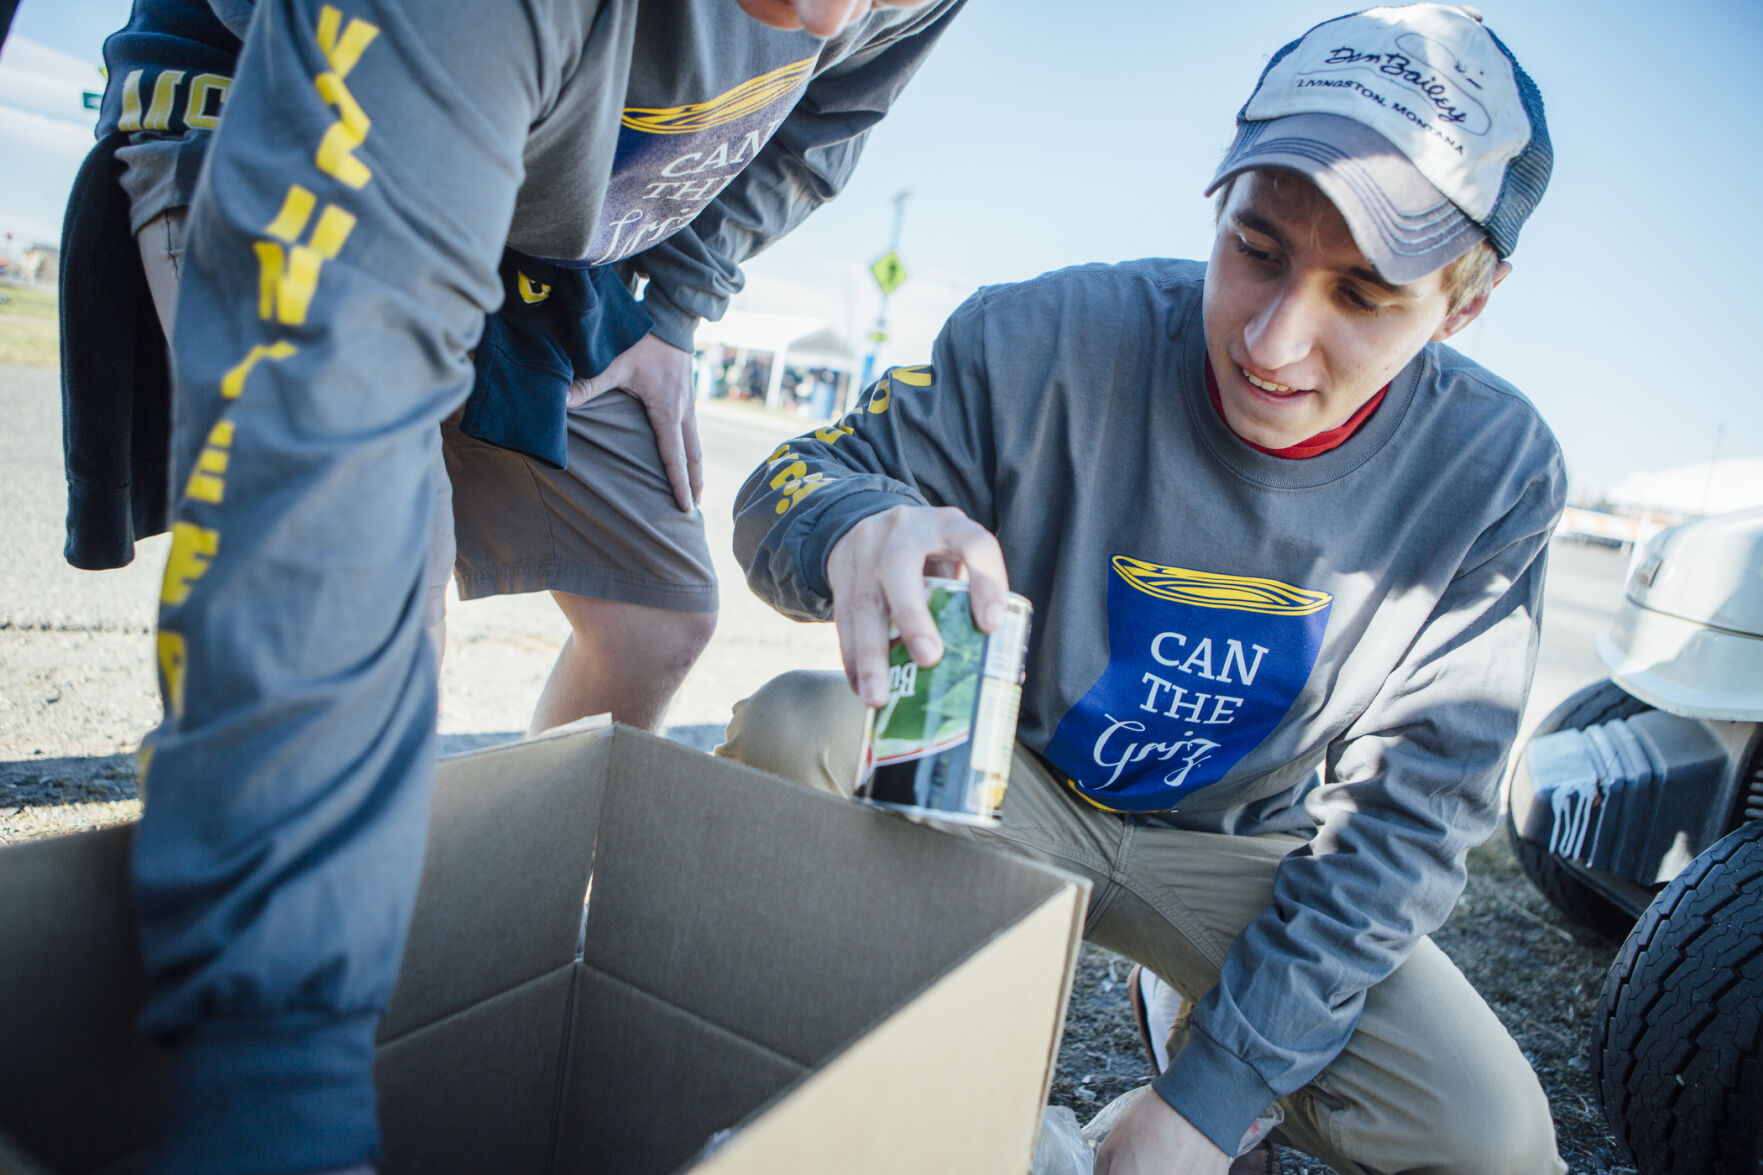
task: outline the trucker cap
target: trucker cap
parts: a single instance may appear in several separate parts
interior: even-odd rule
[[[1542,197],[1553,163],[1540,93],[1503,43],[1470,10],[1427,3],[1373,9],[1320,24],[1273,56],[1238,118],[1237,136],[1208,188],[1208,195],[1233,176],[1257,166],[1289,168],[1309,176],[1340,210],[1362,252],[1386,281],[1411,282],[1451,262],[1486,237],[1501,258],[1513,252],[1521,226]]]

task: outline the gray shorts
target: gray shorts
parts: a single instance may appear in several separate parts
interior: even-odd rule
[[[187,207],[193,196],[202,161],[211,142],[212,132],[206,129],[193,128],[180,133],[138,132],[132,135],[129,143],[119,148],[116,158],[125,165],[120,183],[130,198],[131,232],[139,233],[146,224],[167,212]]]
[[[462,599],[549,590],[676,611],[716,611],[719,596],[701,512],[681,513],[674,500],[644,408],[635,398],[615,390],[569,412],[568,469],[561,471],[459,432],[456,416],[442,425],[445,461],[452,488],[457,551],[454,576]]]
[[[446,478],[437,477],[427,610],[431,628],[441,620],[447,572],[451,569],[462,599],[548,590],[675,611],[711,612],[718,609],[718,591],[701,512],[681,513],[675,503],[644,408],[624,392],[610,392],[569,413],[568,470],[560,471],[458,432],[456,416],[442,425]],[[150,278],[162,272],[167,296],[175,296],[177,261],[182,245],[183,209],[193,194],[194,173],[209,132],[195,130],[178,137],[141,137],[121,151],[136,233],[164,214],[163,231],[140,240]],[[446,516],[450,480],[453,517]]]

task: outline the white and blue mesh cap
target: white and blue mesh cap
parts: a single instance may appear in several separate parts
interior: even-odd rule
[[[1238,134],[1206,192],[1245,170],[1264,167],[1289,168],[1310,177],[1340,210],[1362,252],[1386,280],[1411,282],[1446,265],[1486,238],[1502,258],[1513,252],[1520,228],[1543,194],[1553,162],[1540,94],[1502,42],[1462,8],[1437,4],[1377,8],[1320,24],[1276,53],[1238,117]]]

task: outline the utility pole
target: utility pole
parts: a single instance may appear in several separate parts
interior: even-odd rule
[[[910,192],[903,188],[892,197],[895,213],[888,249],[870,267],[870,271],[881,292],[881,300],[875,325],[869,336],[870,347],[866,355],[858,388],[859,392],[870,384],[873,377],[880,345],[887,341],[886,318],[889,296],[907,280],[906,270],[898,252],[905,204]]]
[[[1721,446],[1724,432],[1724,422],[1718,422],[1713,450],[1708,466],[1708,470],[1705,478],[1701,512],[1705,516],[1709,514],[1710,499],[1716,474]]]

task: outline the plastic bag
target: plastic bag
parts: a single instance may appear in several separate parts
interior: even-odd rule
[[[1123,1093],[1104,1106],[1078,1134],[1088,1151],[1090,1166],[1070,1168],[1091,1175],[1094,1156],[1122,1115],[1152,1088],[1146,1084]],[[1277,1101],[1251,1124],[1240,1143],[1236,1154],[1240,1156],[1262,1141],[1273,1128],[1283,1122],[1284,1114]],[[1047,1133],[1047,1118],[1043,1118],[1043,1134]]]
[[[1069,1107],[1049,1106],[1044,1112],[1031,1163],[1030,1175],[1093,1175],[1094,1149],[1080,1130],[1075,1113]]]
[[[1129,1091],[1112,1100],[1080,1129],[1075,1113],[1068,1107],[1050,1106],[1045,1109],[1031,1164],[1030,1175],[1093,1175],[1096,1151],[1120,1116],[1150,1087],[1146,1085]]]
[[[1090,1150],[1093,1170],[1093,1156],[1121,1116],[1142,1096],[1152,1088],[1147,1083],[1119,1095],[1102,1108],[1081,1131],[1081,1137]]]

